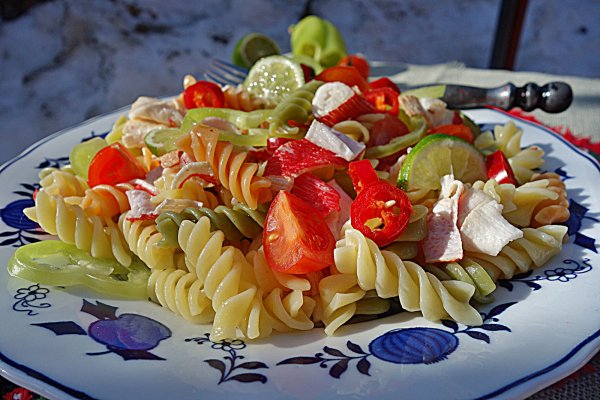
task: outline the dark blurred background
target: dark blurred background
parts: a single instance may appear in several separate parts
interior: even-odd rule
[[[163,96],[172,95],[181,90],[182,78],[186,73],[199,74],[212,57],[229,59],[235,43],[244,34],[254,31],[265,33],[277,41],[284,52],[289,50],[288,27],[306,14],[315,14],[330,20],[343,32],[349,52],[365,54],[369,59],[416,64],[435,64],[456,61],[469,67],[488,68],[492,65],[495,41],[503,2],[499,0],[373,0],[369,1],[349,0],[288,1],[278,0],[86,0],[0,0],[0,132],[3,138],[17,138],[0,147],[0,162],[6,161],[40,138],[89,118],[127,105],[140,95]],[[520,70],[600,78],[600,26],[597,22],[600,11],[600,0],[529,0],[521,10],[522,21],[516,16],[504,16],[504,39],[519,37],[517,27],[522,27],[519,41],[506,48],[513,57],[494,66]],[[512,1],[514,10],[526,2]],[[516,20],[517,28],[508,25]]]

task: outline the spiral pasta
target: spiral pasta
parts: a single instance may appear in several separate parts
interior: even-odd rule
[[[419,250],[419,242],[426,238],[427,232],[427,222],[428,208],[423,205],[415,205],[413,208],[413,213],[410,217],[408,225],[401,235],[397,238],[389,245],[384,249],[393,252],[399,256],[403,260],[408,260],[416,257]]]
[[[324,330],[327,335],[331,335],[341,326],[353,317],[357,311],[357,303],[366,296],[366,291],[360,288],[358,284],[356,275],[346,274],[334,274],[321,279],[319,283],[319,311],[316,317],[326,326]]]
[[[101,184],[85,190],[85,193],[83,197],[75,196],[66,197],[65,201],[69,204],[77,205],[82,208],[86,215],[97,216],[104,218],[110,218],[123,213],[130,209],[130,205],[125,192],[133,189],[133,185],[129,184],[118,184],[114,186],[111,185]]]
[[[481,303],[489,303],[494,300],[492,294],[496,287],[494,280],[486,270],[482,266],[470,259],[464,258],[463,260],[442,265],[427,265],[423,267],[426,271],[433,274],[442,281],[457,280],[473,285],[475,288],[473,299]]]
[[[547,189],[554,192],[559,196],[555,199],[548,198],[537,204],[532,213],[531,226],[536,227],[565,222],[570,218],[569,201],[567,196],[566,187],[560,176],[552,171],[540,174],[534,174],[531,179],[534,182],[547,179],[548,183]]]
[[[278,131],[282,131],[287,134],[294,134],[298,132],[298,127],[289,127],[288,121],[293,121],[299,125],[307,123],[312,115],[312,101],[317,90],[324,82],[316,80],[312,80],[289,94],[275,107],[272,114],[268,119],[270,131],[272,135]]]
[[[210,208],[216,207],[220,202],[215,194],[205,188],[199,180],[193,178],[186,180],[180,188],[172,188],[171,184],[174,174],[172,171],[168,171],[161,176],[155,183],[158,193],[151,198],[152,203],[157,205],[166,200],[183,199],[201,202],[203,206]]]
[[[124,266],[129,266],[131,262],[131,255],[119,230],[109,219],[106,224],[97,216],[88,217],[84,214],[82,209],[76,206],[67,204],[63,197],[51,194],[45,189],[41,189],[36,196],[35,207],[27,213],[28,217],[39,224],[42,229],[48,233],[57,235],[60,240],[66,243],[73,244],[80,249],[86,251],[94,257],[111,259],[115,259]]]
[[[83,179],[75,174],[71,171],[63,169],[51,168],[45,168],[39,172],[40,183],[40,187],[46,190],[47,193],[53,195],[59,195],[64,197],[75,196],[82,196],[88,187],[87,182]]]
[[[218,206],[213,210],[204,207],[200,208],[187,208],[182,213],[170,212],[170,211],[162,213],[156,220],[157,228],[163,236],[165,245],[177,245],[177,233],[179,227],[184,220],[189,220],[196,222],[203,216],[208,217],[211,223],[211,231],[219,230],[223,232],[226,239],[232,242],[237,242],[244,238],[248,238],[253,239],[262,233],[262,227],[264,223],[265,213],[260,211],[248,209],[250,208],[242,204],[238,204],[230,208],[223,206]]]
[[[182,255],[177,248],[168,247],[159,245],[162,239],[162,236],[153,221],[146,221],[140,220],[132,221],[129,217],[129,211],[119,216],[118,225],[120,230],[130,250],[135,254],[151,269],[157,269],[159,270],[172,268],[177,269],[185,268]]]
[[[470,252],[465,252],[465,257],[479,264],[485,268],[495,280],[512,278],[515,274],[524,273],[536,267],[540,267],[561,251],[564,238],[567,232],[568,227],[560,225],[547,225],[537,228],[523,228],[523,237],[511,242],[504,247],[497,256],[492,256],[480,253]]]
[[[419,265],[410,261],[403,262],[396,254],[389,251],[379,249],[375,243],[354,229],[346,229],[343,239],[338,242],[334,251],[335,266],[341,273],[355,275],[360,288],[364,290],[375,290],[378,296],[382,298],[398,297],[403,308],[409,311],[420,311],[426,319],[434,321],[449,317],[458,322],[468,325],[478,325],[482,323],[481,315],[469,303],[475,291],[475,286],[458,280],[440,281],[435,275],[428,273]]]
[[[210,340],[238,337],[238,328],[247,338],[255,338],[269,335],[273,329],[281,330],[294,329],[311,329],[313,324],[306,312],[312,313],[314,306],[314,300],[302,295],[302,291],[297,289],[286,294],[280,287],[275,287],[267,294],[258,284],[252,266],[239,249],[229,246],[223,246],[224,236],[221,231],[210,232],[210,220],[206,217],[202,217],[195,223],[187,220],[182,222],[178,234],[179,245],[184,250],[187,269],[196,276],[202,286],[203,292],[210,301],[215,314]],[[255,258],[261,256],[259,251]]]
[[[485,182],[478,181],[473,184],[473,188],[481,190],[499,203],[503,205],[502,215],[512,224],[519,227],[529,227],[534,219],[536,214],[546,205],[548,205],[547,200],[553,203],[558,200],[559,196],[556,189],[554,190],[549,187],[550,181],[546,179],[538,179],[534,181],[528,182],[518,187],[511,184],[499,184],[492,179]]]
[[[213,321],[214,317],[214,312],[211,306],[211,303],[202,290],[202,284],[193,273],[180,269],[168,268],[163,270],[159,269],[153,270],[148,281],[148,294],[151,300],[170,310],[176,314],[181,316],[191,323],[209,323]]]
[[[528,182],[536,169],[542,166],[544,162],[544,151],[540,148],[536,146],[532,146],[522,149],[521,142],[523,131],[515,125],[513,121],[510,121],[504,125],[497,125],[494,129],[494,133],[489,132],[484,132],[476,138],[474,143],[477,148],[485,152],[492,152],[496,150],[501,150],[507,158],[511,166],[517,180],[521,184]]]
[[[341,133],[342,133],[356,141],[363,142],[368,142],[370,138],[370,130],[362,123],[358,121],[354,120],[345,120],[333,125],[332,129]]]
[[[270,103],[264,99],[259,98],[255,96],[242,85],[241,84],[236,86],[227,86],[223,87],[223,92],[225,100],[225,104],[224,107],[248,112],[260,109],[271,108]]]
[[[218,132],[212,128],[199,124],[190,131],[189,140],[179,142],[183,149],[196,161],[207,161],[213,169],[215,176],[223,187],[230,192],[236,200],[248,205],[252,209],[256,209],[258,205],[270,200],[272,196],[269,180],[258,175],[259,164],[246,161],[247,153],[236,151],[231,143],[218,141]]]

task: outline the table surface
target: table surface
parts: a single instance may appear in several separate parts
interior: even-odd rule
[[[520,86],[528,82],[534,82],[540,85],[553,81],[564,81],[572,86],[574,94],[574,101],[568,110],[559,114],[549,114],[542,111],[535,111],[530,114],[548,126],[567,128],[577,137],[589,137],[594,141],[600,141],[600,79],[596,79],[566,76],[560,76],[529,72],[518,72],[498,70],[486,70],[467,68],[459,63],[447,63],[436,65],[424,66],[407,64],[390,66],[381,64],[374,69],[385,72],[403,85],[412,87],[435,83],[451,83],[474,86],[491,87],[497,86],[510,82]],[[583,399],[600,399],[600,354],[596,354],[588,364],[572,375],[537,393],[528,399],[534,400]],[[4,395],[14,389],[14,385],[0,377],[0,395]]]

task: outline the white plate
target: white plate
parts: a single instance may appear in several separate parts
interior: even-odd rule
[[[49,398],[137,398],[152,399],[209,397],[215,399],[316,398],[357,397],[372,396],[385,399],[410,398],[441,398],[472,399],[525,397],[575,371],[594,355],[600,343],[600,258],[593,238],[600,237],[598,219],[600,210],[600,167],[593,159],[553,133],[530,122],[515,120],[524,131],[524,145],[539,144],[547,153],[545,169],[563,174],[572,203],[572,216],[568,245],[544,268],[497,289],[496,303],[481,309],[488,325],[472,328],[432,323],[414,314],[406,313],[341,328],[334,337],[326,337],[320,329],[298,334],[281,334],[256,342],[210,343],[207,338],[208,326],[193,326],[153,303],[116,300],[81,289],[71,290],[37,285],[9,276],[4,267],[0,272],[0,372],[9,379]],[[121,112],[99,117],[45,139],[0,168],[0,256],[5,265],[16,246],[30,238],[42,237],[22,217],[21,210],[32,203],[30,196],[40,167],[65,164],[68,151],[81,139],[106,132]],[[513,118],[493,110],[476,110],[468,113],[479,123],[505,123]],[[397,343],[407,341],[406,347],[384,350],[381,343]],[[421,355],[427,349],[435,362],[423,363]]]

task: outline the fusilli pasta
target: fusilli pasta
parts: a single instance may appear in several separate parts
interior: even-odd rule
[[[561,251],[564,238],[567,232],[568,227],[560,225],[548,225],[537,228],[523,228],[523,237],[511,242],[503,248],[497,256],[492,256],[480,253],[469,252],[465,252],[465,257],[479,264],[485,268],[495,280],[512,278],[515,274],[524,273],[535,267],[540,267]]]
[[[461,281],[451,280],[442,282],[432,274],[428,273],[419,265],[410,261],[403,262],[395,253],[379,249],[376,244],[355,229],[346,229],[343,239],[338,242],[334,251],[335,266],[342,274],[351,274],[356,276],[359,287],[364,290],[375,290],[380,298],[398,297],[403,308],[409,311],[421,311],[426,319],[435,321],[444,318],[450,317],[458,322],[470,325],[477,325],[482,323],[480,314],[468,303],[475,292],[475,286]]]
[[[252,209],[256,209],[258,205],[270,200],[272,195],[270,187],[271,181],[258,175],[259,164],[246,161],[247,153],[236,151],[231,143],[218,141],[218,130],[198,124],[194,127],[190,133],[189,147],[183,148],[195,161],[207,161],[213,169],[215,176],[224,188],[230,191],[234,198],[238,201],[248,205]]]

